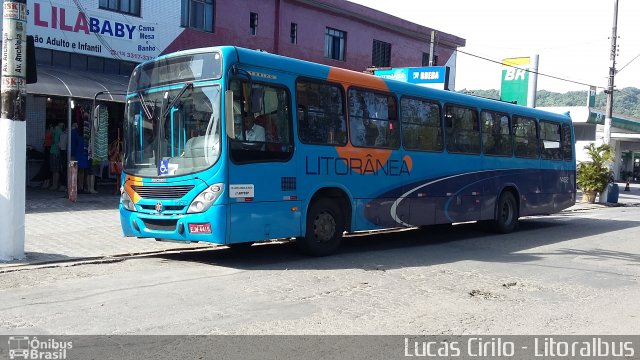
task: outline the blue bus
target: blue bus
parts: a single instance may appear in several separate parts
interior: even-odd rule
[[[497,101],[423,87],[338,68],[232,46],[222,46],[177,52],[137,65],[131,77],[127,97],[125,126],[125,155],[120,206],[121,225],[125,236],[189,242],[203,242],[239,246],[270,239],[294,239],[300,248],[311,255],[326,255],[336,251],[345,233],[379,229],[413,227],[484,220],[502,234],[516,230],[519,217],[558,212],[575,204],[576,197],[574,135],[570,117]]]

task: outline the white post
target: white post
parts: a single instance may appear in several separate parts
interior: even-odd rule
[[[537,85],[539,56],[540,55],[536,54],[530,57],[529,79],[528,90],[527,102],[527,106],[531,108],[535,108],[536,106]]]
[[[0,260],[5,261],[24,258],[25,222],[26,153],[26,125],[24,120],[26,83],[26,28],[27,24],[26,7],[26,0],[3,0],[3,29],[1,82],[2,86],[0,93],[0,246]]]

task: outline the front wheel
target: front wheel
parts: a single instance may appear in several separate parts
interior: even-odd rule
[[[325,256],[331,254],[337,250],[341,242],[344,229],[344,218],[340,209],[335,202],[328,199],[321,199],[311,205],[307,215],[306,232],[304,238],[300,238],[296,240],[298,247],[304,252],[313,256]]]
[[[496,214],[493,227],[496,232],[505,234],[513,231],[517,228],[519,215],[517,204],[514,195],[510,192],[507,191],[502,193],[497,203]]]

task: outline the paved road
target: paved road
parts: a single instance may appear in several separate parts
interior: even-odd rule
[[[80,194],[76,203],[69,202],[62,193],[33,189],[27,192],[25,229],[26,234],[25,247],[26,255],[25,259],[8,263],[0,263],[0,269],[13,268],[33,264],[127,256],[131,254],[142,254],[191,248],[211,248],[206,244],[193,244],[189,245],[157,242],[150,239],[123,238],[120,226],[117,208],[118,196],[111,195],[113,185],[100,187],[100,193],[96,195]],[[629,192],[623,191],[625,185],[621,183],[619,205],[629,206],[640,205],[640,184],[632,184]],[[606,205],[579,203],[569,210],[595,209],[606,207]]]
[[[422,232],[416,230],[351,238],[336,257],[308,258],[299,255],[291,244],[266,244],[239,251],[221,248],[211,250],[159,255],[100,264],[14,271],[0,274],[0,332],[12,333],[95,334],[408,334],[640,334],[640,236],[640,208],[631,206],[566,212],[555,216],[533,218],[523,221],[519,233],[499,236],[485,232],[476,225],[457,226],[451,229]]]

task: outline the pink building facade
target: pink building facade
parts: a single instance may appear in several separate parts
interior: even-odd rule
[[[429,65],[425,61],[429,55],[431,33],[433,29],[412,23],[373,9],[343,0],[237,0],[235,1],[215,1],[213,32],[209,32],[186,28],[164,49],[163,53],[191,48],[230,44],[255,49],[260,49],[270,52],[358,71],[362,71],[374,65],[373,52],[373,44],[375,40],[384,44],[389,44],[390,52],[389,61],[384,65],[394,67],[417,67]],[[465,40],[453,35],[437,31],[437,43],[434,54],[437,58],[437,65],[447,65],[455,68],[455,58],[451,61],[456,48],[465,46]],[[325,40],[327,27],[344,33],[343,59],[336,60],[326,56],[325,49]],[[257,14],[257,24],[254,36],[251,27],[251,13]]]

